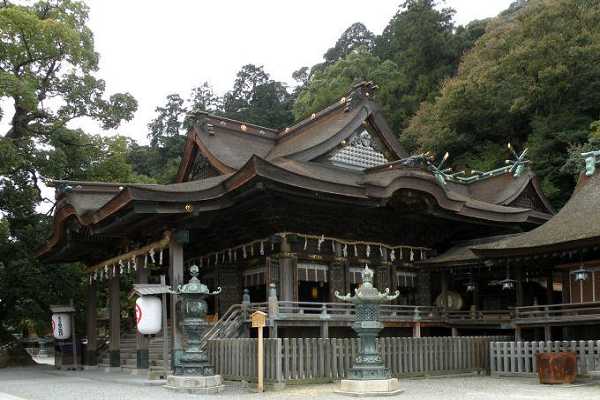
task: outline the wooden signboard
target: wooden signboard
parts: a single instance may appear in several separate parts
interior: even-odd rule
[[[266,326],[266,322],[267,314],[261,311],[255,311],[251,316],[251,326],[254,328],[262,328]]]
[[[257,357],[258,361],[258,375],[257,392],[264,392],[264,354],[263,333],[263,329],[266,325],[267,314],[261,311],[255,311],[251,316],[251,326],[254,328],[258,328],[258,353]]]

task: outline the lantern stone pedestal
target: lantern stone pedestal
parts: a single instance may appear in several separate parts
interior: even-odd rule
[[[394,378],[387,379],[381,379],[361,380],[351,379],[341,380],[340,386],[339,390],[335,390],[336,393],[358,397],[393,396],[401,393],[404,391],[400,387],[398,379]]]
[[[222,376],[215,374],[215,367],[210,364],[207,353],[201,347],[201,335],[206,331],[208,324],[205,319],[207,308],[207,304],[203,297],[210,295],[216,295],[220,293],[221,289],[211,293],[206,286],[197,279],[198,267],[194,265],[190,269],[192,276],[189,283],[179,288],[178,294],[183,297],[183,328],[187,341],[187,348],[175,366],[175,374],[167,376],[167,383],[163,387],[170,390],[189,393],[211,394],[222,392],[224,388]]]
[[[173,375],[169,375],[167,378],[167,382],[164,388],[175,391],[180,392],[196,394],[213,394],[222,392],[224,388],[222,377],[219,375],[205,376],[181,375],[183,376]]]
[[[349,379],[341,380],[339,389],[334,392],[341,394],[360,397],[373,396],[391,396],[404,392],[399,386],[398,379],[392,378],[390,370],[386,368],[377,348],[377,339],[379,332],[383,329],[383,325],[379,320],[379,303],[395,299],[399,294],[398,290],[394,295],[389,295],[389,288],[381,294],[373,285],[373,271],[366,266],[363,272],[363,284],[355,291],[355,295],[340,296],[338,292],[334,293],[340,300],[348,300],[355,304],[355,321],[352,325],[353,330],[357,333],[361,340],[360,352],[349,372]]]

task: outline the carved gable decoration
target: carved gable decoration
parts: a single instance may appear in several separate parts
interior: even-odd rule
[[[339,147],[331,152],[326,157],[326,162],[342,167],[360,170],[377,166],[390,162],[384,154],[384,148],[380,141],[372,134],[365,129],[361,129],[356,132]]]
[[[527,208],[546,213],[550,211],[546,207],[539,197],[537,193],[530,183],[522,193],[514,200],[508,206],[516,207]]]
[[[189,175],[189,180],[199,180],[208,178],[220,175],[220,174],[209,162],[202,154],[198,153],[193,162]]]

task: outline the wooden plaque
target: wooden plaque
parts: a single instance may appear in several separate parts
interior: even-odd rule
[[[255,311],[251,316],[251,324],[252,328],[256,328],[265,327],[266,325],[266,320],[267,314],[261,311]]]

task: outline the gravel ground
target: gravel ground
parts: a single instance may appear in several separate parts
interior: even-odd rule
[[[180,400],[205,398],[255,400],[304,399],[311,397],[326,400],[341,400],[349,398],[333,393],[334,385],[292,385],[283,390],[257,394],[237,383],[227,383],[225,391],[218,395],[194,395],[174,393],[160,387],[144,385],[144,378],[115,373],[106,373],[99,371],[81,371],[77,372],[59,371],[47,366],[24,368],[12,368],[0,370],[0,400],[133,400],[137,399],[150,400]],[[401,381],[405,392],[397,396],[399,400],[426,400],[443,399],[492,400],[496,399],[511,400],[565,400],[569,399],[582,400],[600,400],[600,383],[589,382],[571,385],[559,385],[555,386],[539,385],[535,379],[523,378],[496,378],[476,376],[418,379],[405,379]]]

